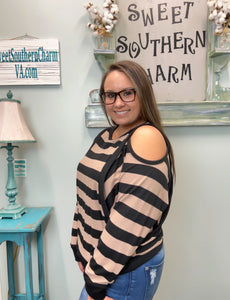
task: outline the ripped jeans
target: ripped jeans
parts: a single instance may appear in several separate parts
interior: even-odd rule
[[[114,282],[107,287],[106,295],[116,300],[152,300],[155,293],[158,287],[160,280],[162,272],[164,260],[164,246],[163,246],[159,253],[147,262],[139,267],[135,270],[118,276]],[[87,293],[84,287],[81,294],[79,300],[87,300]]]

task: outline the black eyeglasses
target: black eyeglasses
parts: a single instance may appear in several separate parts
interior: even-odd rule
[[[104,104],[109,105],[115,103],[118,94],[120,98],[123,102],[133,102],[135,99],[136,92],[135,89],[131,88],[126,88],[128,89],[124,89],[118,92],[108,91],[109,92],[104,92],[100,95],[102,100]]]

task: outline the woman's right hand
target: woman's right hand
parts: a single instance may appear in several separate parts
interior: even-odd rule
[[[80,269],[82,273],[84,273],[84,269],[82,263],[80,262],[78,262],[79,269]],[[106,300],[114,300],[114,299],[107,296],[103,299]],[[95,300],[89,296],[88,296],[87,300]]]

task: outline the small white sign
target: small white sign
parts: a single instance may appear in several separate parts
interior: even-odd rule
[[[60,85],[60,62],[59,43],[57,39],[16,39],[14,40],[0,40],[0,85]]]

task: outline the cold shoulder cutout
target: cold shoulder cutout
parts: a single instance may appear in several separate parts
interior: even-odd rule
[[[156,128],[150,125],[145,125],[137,128],[134,132],[131,137],[131,147],[135,154],[143,159],[151,161],[154,161],[162,159],[166,154],[167,152],[167,146],[164,138],[161,132]]]

